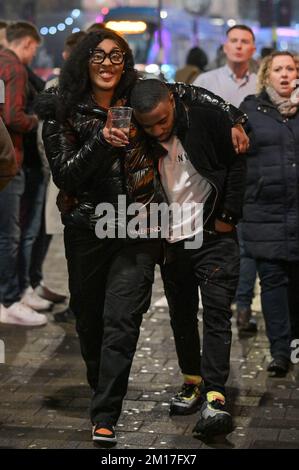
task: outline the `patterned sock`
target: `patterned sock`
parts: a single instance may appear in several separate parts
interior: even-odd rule
[[[184,383],[191,384],[193,384],[200,385],[200,384],[202,381],[203,380],[201,376],[197,375],[192,375],[184,374]]]
[[[225,398],[224,395],[219,392],[215,391],[211,391],[207,393],[207,401],[210,402],[217,400],[219,400],[224,406],[225,402]]]

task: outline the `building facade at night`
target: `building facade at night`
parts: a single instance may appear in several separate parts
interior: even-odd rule
[[[224,39],[227,28],[238,22],[246,23],[254,29],[257,37],[257,50],[264,46],[271,46],[275,39],[278,49],[296,50],[299,46],[299,2],[292,0],[225,0],[53,0],[20,0],[15,4],[8,0],[2,0],[0,4],[0,17],[7,20],[26,19],[36,24],[44,38],[44,43],[39,52],[37,62],[39,67],[55,67],[61,65],[61,51],[66,36],[72,32],[88,27],[91,23],[116,19],[121,20],[119,10],[124,12],[123,19],[136,21],[136,7],[142,12],[139,20],[147,21],[147,28],[143,35],[125,34],[133,50],[137,63],[166,63],[176,68],[184,64],[186,53],[191,46],[198,45],[206,51],[210,60],[214,59],[217,49]],[[275,38],[272,26],[279,26]],[[162,10],[161,21],[158,15],[158,6]],[[145,10],[152,18],[146,18]],[[161,26],[161,36],[157,33]],[[162,55],[159,37],[162,42]],[[80,12],[74,15],[73,11]]]

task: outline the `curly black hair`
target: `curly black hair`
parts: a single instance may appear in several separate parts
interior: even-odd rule
[[[65,117],[73,112],[74,107],[82,101],[86,95],[91,92],[91,85],[89,73],[89,69],[90,51],[95,49],[97,45],[105,39],[109,39],[115,41],[123,52],[125,52],[124,67],[124,72],[113,96],[112,105],[120,98],[126,97],[129,91],[135,83],[137,79],[137,72],[134,68],[134,60],[132,52],[128,44],[123,38],[113,31],[104,29],[101,31],[89,33],[74,49],[62,68],[59,80],[59,85],[60,111]]]

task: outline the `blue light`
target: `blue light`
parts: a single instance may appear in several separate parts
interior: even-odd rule
[[[47,27],[42,27],[40,30],[40,34],[42,35],[46,35],[50,32],[49,31]]]
[[[79,9],[74,9],[71,14],[73,18],[78,18],[80,16],[81,12]]]
[[[80,32],[80,28],[76,27],[72,29],[72,33],[75,33]]]
[[[65,24],[68,25],[72,25],[74,21],[71,17],[67,17],[65,20]]]
[[[66,25],[64,23],[60,23],[57,25],[57,29],[60,31],[64,31],[66,29]]]
[[[57,32],[57,28],[53,26],[49,28],[49,32],[51,35],[55,35]]]

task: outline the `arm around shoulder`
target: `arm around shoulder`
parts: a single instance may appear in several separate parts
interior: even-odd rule
[[[219,136],[219,148],[218,152],[222,154],[221,161],[226,164],[227,170],[226,183],[225,183],[223,199],[218,211],[217,218],[226,223],[236,224],[242,215],[243,200],[244,196],[246,181],[246,158],[237,155],[234,149],[231,138],[230,128],[227,122],[227,118],[223,113],[219,118],[217,129],[217,133]]]
[[[224,99],[216,95],[210,91],[208,89],[193,85],[188,85],[181,83],[177,83],[175,84],[167,84],[170,91],[178,94],[183,101],[186,106],[196,103],[207,104],[212,106],[225,112],[228,116],[232,125],[240,124],[244,124],[247,120],[247,116],[238,108],[237,108],[230,103],[225,101]]]

